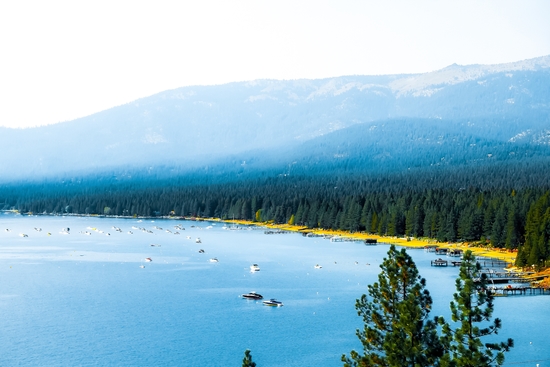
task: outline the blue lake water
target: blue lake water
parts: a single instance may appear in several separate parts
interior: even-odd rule
[[[241,366],[244,350],[250,349],[257,366],[341,366],[340,355],[361,347],[354,331],[363,325],[354,308],[355,301],[378,276],[380,263],[388,250],[388,245],[368,246],[355,242],[332,242],[319,238],[307,238],[297,234],[265,235],[262,229],[246,230],[225,230],[222,223],[77,217],[18,216],[0,213],[0,366]],[[494,316],[503,319],[503,328],[495,340],[513,337],[517,346],[507,356],[505,366],[550,366],[550,296],[513,296],[496,298]],[[431,268],[430,261],[436,256],[418,249],[410,251],[435,301],[433,315],[450,316],[448,305],[453,295],[458,268]],[[283,301],[284,307],[264,307],[261,302],[242,299],[240,295],[250,291]],[[249,266],[256,262],[262,270],[251,274]],[[177,236],[176,224],[184,227]],[[71,234],[59,233],[67,226]],[[209,262],[212,257],[219,259],[217,263]],[[149,233],[132,227],[146,228]],[[203,243],[194,242],[199,237]]]

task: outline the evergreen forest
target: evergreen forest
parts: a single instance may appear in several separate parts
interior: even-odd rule
[[[444,242],[469,242],[518,252],[516,265],[542,267],[550,261],[550,183],[545,165],[498,166],[457,169],[420,171],[371,176],[330,174],[303,176],[265,174],[244,178],[231,175],[218,175],[196,174],[171,177],[135,172],[126,179],[113,175],[92,175],[58,181],[20,182],[3,185],[0,189],[0,209],[14,209],[23,213],[134,216],[218,217],[224,219],[240,219],[261,222],[288,223],[307,227],[369,233],[388,236],[424,237]]]

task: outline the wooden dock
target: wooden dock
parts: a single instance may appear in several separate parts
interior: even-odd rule
[[[435,254],[438,255],[446,255],[448,253],[449,249],[445,248],[443,248],[437,247],[435,250]]]
[[[431,261],[431,266],[445,267],[448,266],[448,261],[440,258]]]
[[[268,235],[279,234],[288,234],[292,233],[290,231],[278,230],[266,230],[265,229],[264,234]]]
[[[447,256],[452,257],[462,257],[463,255],[463,251],[459,249],[451,249],[447,252]]]
[[[521,295],[550,295],[550,289],[546,288],[537,287],[529,286],[519,286],[515,287],[511,286],[507,286],[503,287],[491,287],[491,291],[494,295],[498,296]]]

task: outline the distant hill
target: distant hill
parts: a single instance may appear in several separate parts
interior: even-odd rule
[[[262,80],[213,86],[186,87],[164,92],[76,120],[59,124],[23,130],[0,128],[0,143],[4,152],[0,157],[0,167],[3,181],[84,174],[88,172],[144,170],[151,166],[173,167],[180,173],[208,166],[232,172],[245,166],[250,172],[271,167],[281,172],[294,170],[304,172],[326,169],[377,172],[443,165],[485,165],[495,161],[542,159],[549,156],[550,134],[550,56],[508,64],[488,65],[451,66],[435,72],[413,75],[349,76],[315,80],[276,81]]]

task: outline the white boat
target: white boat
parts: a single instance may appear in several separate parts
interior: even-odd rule
[[[220,261],[216,258],[212,258],[210,259],[209,260],[209,261],[215,263],[219,262]]]
[[[146,260],[144,261],[148,262],[152,262],[152,259],[149,257],[148,257],[144,259]]]
[[[195,242],[198,243],[202,243],[200,238],[196,238]]]
[[[140,268],[145,268],[145,266],[144,265],[140,265]]]
[[[20,233],[19,236],[24,237],[28,237],[28,235],[23,233]]]
[[[261,271],[260,270],[260,266],[259,268],[258,264],[252,264],[250,267],[250,271],[253,272]]]
[[[267,306],[274,307],[279,307],[283,306],[283,303],[275,299],[271,299],[269,300],[263,301],[262,303]]]
[[[313,267],[316,269],[320,269],[323,267],[321,265],[317,264]]]

